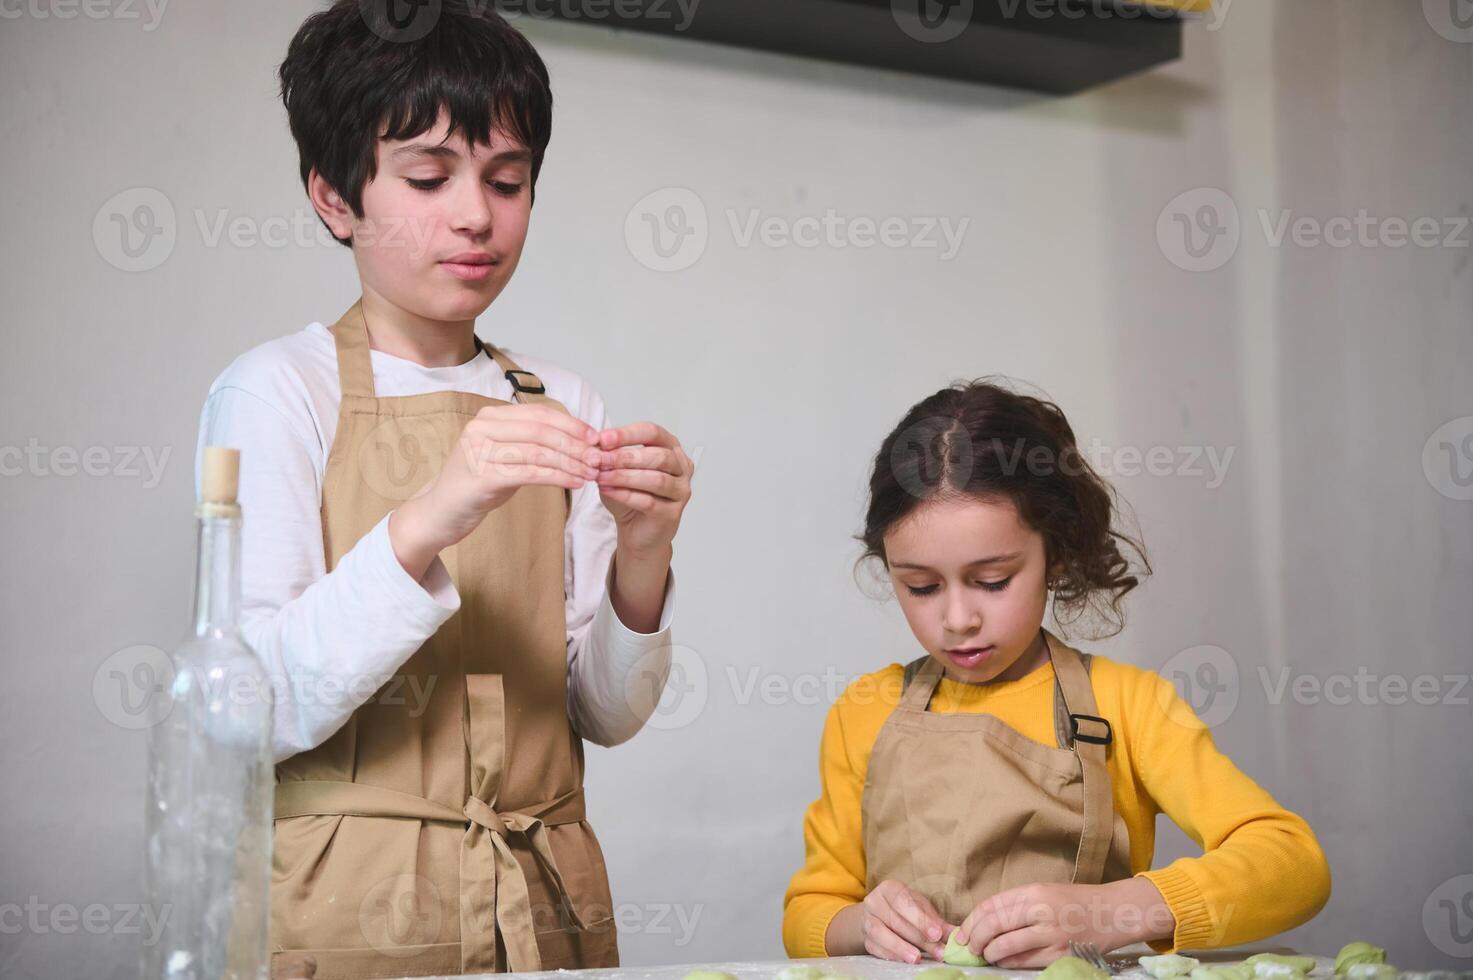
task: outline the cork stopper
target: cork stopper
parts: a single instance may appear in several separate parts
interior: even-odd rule
[[[201,514],[224,516],[238,515],[240,511],[237,502],[239,475],[240,453],[238,449],[211,446],[204,448],[201,473],[199,510]]]

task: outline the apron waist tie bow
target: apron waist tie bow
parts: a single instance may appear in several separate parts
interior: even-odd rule
[[[584,792],[579,788],[554,800],[506,813],[497,812],[489,803],[471,795],[461,810],[407,793],[360,783],[330,780],[291,780],[276,785],[274,819],[313,815],[330,815],[409,819],[465,825],[466,832],[461,854],[460,930],[463,967],[467,973],[496,969],[497,937],[505,944],[507,967],[513,972],[538,972],[542,966],[535,935],[535,918],[525,875],[507,838],[514,833],[524,839],[553,883],[560,907],[557,911],[565,929],[587,929],[571,901],[548,842],[546,827],[583,822],[586,818]],[[483,918],[486,911],[494,913],[494,926]]]

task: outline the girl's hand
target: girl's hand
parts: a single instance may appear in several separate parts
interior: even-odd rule
[[[942,956],[946,939],[952,928],[927,899],[897,880],[887,880],[875,887],[861,903],[842,910],[830,925],[825,944],[831,955],[855,955],[862,951],[882,959],[913,964],[919,963],[924,955],[939,961]]]
[[[956,940],[984,958],[989,964],[1008,969],[1038,969],[1069,953],[1069,943],[1093,943],[1104,953],[1130,944],[1170,938],[1175,928],[1175,919],[1157,888],[1147,879],[1138,877],[1102,885],[1036,884],[1006,890],[981,903],[962,924]]]
[[[684,510],[690,498],[694,465],[672,433],[649,421],[598,432],[597,447],[603,451],[597,479],[602,501],[616,521],[619,552],[626,558],[637,560],[662,560],[668,565],[668,556]]]

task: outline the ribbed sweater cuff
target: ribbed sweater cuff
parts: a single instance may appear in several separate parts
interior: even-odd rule
[[[801,948],[796,954],[797,958],[816,958],[828,956],[825,940],[828,929],[836,915],[853,903],[838,899],[829,906],[814,910],[810,920],[800,935]]]
[[[1172,952],[1179,949],[1200,949],[1216,945],[1214,938],[1218,930],[1214,927],[1213,919],[1199,887],[1183,869],[1175,866],[1141,873],[1138,877],[1144,877],[1151,881],[1161,893],[1175,919],[1175,929],[1171,942],[1162,941],[1151,944],[1159,953]]]

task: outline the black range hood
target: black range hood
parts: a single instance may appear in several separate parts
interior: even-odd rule
[[[1181,18],[1169,7],[1102,0],[495,0],[507,12],[617,29],[633,30],[1054,94],[1074,93],[1181,57]]]

